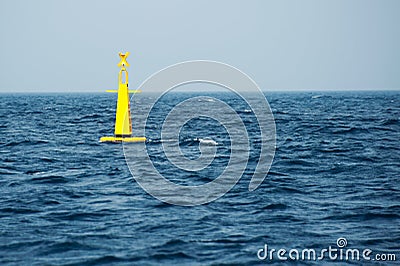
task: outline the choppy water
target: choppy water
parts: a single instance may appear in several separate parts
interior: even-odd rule
[[[165,204],[145,193],[132,177],[126,164],[121,144],[98,143],[99,137],[113,133],[115,96],[103,94],[0,95],[0,264],[31,265],[149,265],[168,264],[205,265],[209,264],[246,265],[272,263],[257,259],[257,251],[266,244],[273,249],[310,248],[321,249],[336,245],[337,238],[345,237],[350,248],[370,249],[375,253],[395,253],[400,261],[400,92],[335,92],[329,93],[271,93],[267,96],[275,117],[277,132],[277,144],[275,158],[267,178],[257,190],[249,193],[248,185],[258,154],[256,140],[252,145],[249,164],[241,180],[230,192],[216,201],[196,207],[182,207]],[[230,150],[227,133],[212,120],[200,119],[185,126],[180,139],[180,147],[189,157],[196,158],[200,141],[216,146],[219,156],[209,169],[188,179],[177,171],[173,171],[161,152],[160,123],[155,119],[149,122],[147,147],[160,170],[176,182],[195,184],[207,182],[218,175],[226,164]],[[252,123],[252,114],[246,105],[230,94],[215,95],[234,106],[252,133],[258,130]],[[175,95],[156,110],[154,117],[160,117],[175,103],[191,95],[182,93]],[[138,109],[152,97],[144,94],[135,99],[134,108]],[[313,263],[308,261],[294,263]]]

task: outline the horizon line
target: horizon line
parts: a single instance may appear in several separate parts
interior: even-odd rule
[[[361,89],[280,89],[260,90],[264,93],[283,92],[359,92],[363,92],[394,91],[400,91],[400,88],[365,88]],[[88,91],[74,89],[74,90],[51,91],[43,90],[39,90],[33,91],[29,90],[13,91],[4,91],[0,90],[0,94],[66,94],[70,93],[77,94],[100,94],[107,93],[106,90],[86,90]],[[211,90],[201,90],[197,91],[192,89],[188,90],[180,90],[175,92],[229,92],[223,89]],[[142,91],[141,94],[153,93],[157,93],[161,92],[156,90],[154,91]],[[254,90],[248,91],[238,90],[238,92],[250,93]]]

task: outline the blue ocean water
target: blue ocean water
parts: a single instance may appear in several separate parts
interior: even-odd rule
[[[0,265],[13,265],[246,265],[280,263],[278,259],[261,261],[256,252],[266,244],[271,248],[313,248],[318,250],[336,245],[336,239],[345,237],[350,248],[371,249],[374,253],[394,253],[400,261],[400,92],[346,92],[270,93],[266,95],[275,117],[277,138],[275,158],[268,176],[257,190],[249,193],[248,185],[259,155],[258,128],[249,107],[235,95],[227,93],[208,94],[228,103],[237,110],[247,127],[252,140],[248,165],[238,184],[228,193],[214,202],[194,207],[182,207],[163,203],[149,195],[135,182],[125,161],[121,144],[99,143],[99,137],[113,134],[115,95],[99,94],[0,94]],[[223,127],[211,119],[200,118],[185,125],[180,134],[180,146],[190,159],[198,157],[200,141],[215,140],[218,156],[208,169],[188,177],[168,163],[162,151],[160,124],[165,113],[177,103],[194,95],[190,93],[176,93],[167,98],[155,109],[147,127],[147,148],[158,169],[170,179],[180,184],[203,184],[218,176],[229,160],[229,137]],[[151,101],[153,96],[144,94],[135,98],[132,104],[134,126],[140,123],[140,106]],[[294,264],[322,264],[318,262],[302,260]],[[368,262],[340,261],[340,265],[347,263],[364,264]]]

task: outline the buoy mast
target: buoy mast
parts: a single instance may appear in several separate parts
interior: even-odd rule
[[[120,69],[118,76],[118,84],[119,82],[118,90],[106,90],[109,92],[118,93],[116,113],[115,121],[115,125],[114,136],[107,136],[100,138],[100,142],[143,142],[147,139],[144,137],[132,137],[132,123],[130,109],[129,93],[139,93],[139,90],[129,90],[128,85],[128,73],[126,67],[129,67],[129,64],[126,60],[130,53],[126,52],[127,53],[119,53],[121,60],[118,64],[118,66]],[[125,77],[123,82],[123,76]]]

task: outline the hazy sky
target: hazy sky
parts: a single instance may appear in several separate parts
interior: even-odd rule
[[[263,90],[388,89],[400,89],[400,0],[380,0],[284,1],[246,0],[238,1],[227,0],[193,1],[184,0],[134,1],[84,1],[70,0],[58,1],[0,0],[0,92],[29,91],[100,91],[117,88],[118,51],[131,51],[128,61],[131,65],[129,69],[130,87],[138,86],[145,78],[168,65],[188,60],[207,59],[231,64],[251,76]]]

